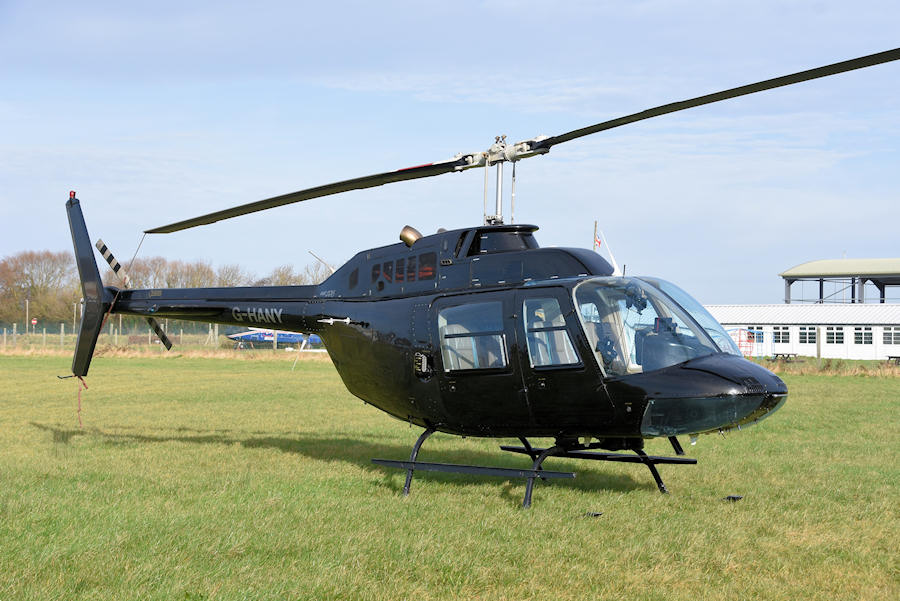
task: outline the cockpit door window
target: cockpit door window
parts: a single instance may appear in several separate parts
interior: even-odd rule
[[[523,301],[523,314],[525,321],[526,342],[531,367],[539,367],[573,365],[578,364],[579,360],[566,327],[566,323],[561,311],[559,302],[555,297],[547,298],[528,298]]]

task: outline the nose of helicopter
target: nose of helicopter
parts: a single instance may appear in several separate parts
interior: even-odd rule
[[[645,436],[670,436],[682,434],[695,434],[729,430],[755,424],[779,409],[786,402],[788,391],[786,385],[778,376],[761,366],[737,357],[717,355],[687,362],[680,368],[695,372],[699,380],[705,380],[702,395],[691,395],[665,396],[649,399],[641,424],[641,434]]]

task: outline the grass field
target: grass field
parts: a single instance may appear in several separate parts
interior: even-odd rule
[[[900,599],[899,511],[900,378],[785,375],[792,394],[785,407],[768,421],[735,434],[703,437],[686,452],[700,460],[697,466],[660,466],[672,495],[659,495],[647,469],[639,465],[547,460],[547,468],[576,471],[577,479],[536,484],[533,508],[521,510],[523,482],[418,472],[409,498],[400,497],[404,473],[374,467],[372,457],[405,459],[419,432],[350,397],[328,361],[302,359],[291,373],[292,354],[235,358],[103,357],[95,360],[82,401],[83,429],[78,426],[75,382],[54,377],[69,372],[69,356],[1,356],[0,439],[0,599],[687,599]],[[527,466],[527,459],[499,453],[496,440],[463,439],[437,434],[426,443],[421,460],[512,466]],[[666,441],[650,441],[649,452],[670,454]],[[745,496],[737,504],[721,500],[731,493]]]

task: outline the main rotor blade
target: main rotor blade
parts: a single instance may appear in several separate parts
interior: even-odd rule
[[[900,59],[900,48],[895,49],[738,87],[727,90],[657,107],[548,138],[538,138],[521,142],[500,152],[495,158],[491,152],[461,155],[445,161],[351,179],[299,191],[242,205],[148,230],[144,233],[170,233],[288,204],[348,191],[379,186],[389,183],[435,176],[502,161],[513,161],[548,152],[552,146],[585,136],[650,118],[758,92],[876,65]]]
[[[288,204],[348,191],[379,186],[389,183],[434,176],[456,171],[470,164],[465,155],[454,159],[346,180],[302,190],[222,210],[198,217],[151,229],[144,231],[149,234],[174,232]]]
[[[699,106],[759,92],[880,64],[900,59],[900,48],[874,54],[759,82],[746,85],[686,100],[663,105],[626,116],[571,131],[536,143],[535,148],[549,149],[551,146],[592,134],[651,118]]]

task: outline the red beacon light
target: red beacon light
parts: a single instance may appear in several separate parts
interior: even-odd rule
[[[76,192],[73,190],[69,192],[69,199],[71,200],[75,199],[76,195]]]

